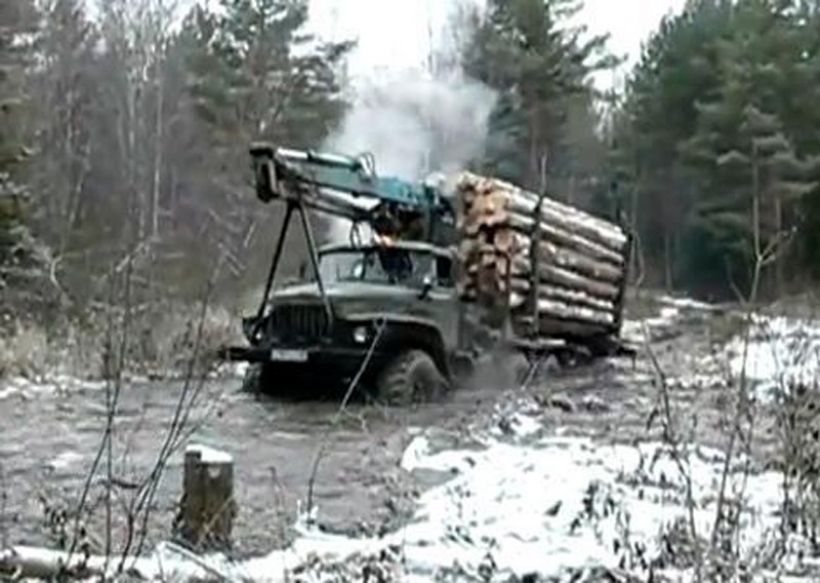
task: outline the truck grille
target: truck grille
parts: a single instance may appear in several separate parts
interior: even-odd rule
[[[275,307],[271,319],[271,331],[280,341],[309,343],[319,339],[325,332],[327,328],[327,317],[323,306],[309,305],[284,305]]]

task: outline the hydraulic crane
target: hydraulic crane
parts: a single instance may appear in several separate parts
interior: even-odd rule
[[[320,273],[316,240],[306,211],[310,209],[352,222],[351,240],[361,224],[369,227],[377,241],[387,244],[396,239],[422,242],[445,247],[454,242],[455,214],[451,200],[444,195],[439,185],[422,182],[411,182],[394,177],[377,176],[374,157],[368,154],[354,157],[339,154],[278,148],[266,143],[256,143],[251,148],[257,198],[264,202],[279,200],[286,202],[286,211],[266,283],[262,301],[255,322],[261,322],[268,302],[293,212],[298,213],[308,246],[313,270],[329,322],[333,322],[333,310],[326,294]]]
[[[283,199],[289,206],[311,209],[351,221],[354,225],[366,223],[376,235],[446,245],[451,242],[455,214],[451,201],[443,193],[439,185],[422,182],[411,182],[394,177],[381,177],[376,174],[374,158],[369,154],[353,157],[337,154],[279,148],[266,144],[257,144],[251,148],[258,198],[264,202]]]

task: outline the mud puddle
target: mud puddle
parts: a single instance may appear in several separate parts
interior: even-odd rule
[[[240,378],[209,382],[202,390],[187,422],[191,442],[204,443],[230,453],[235,459],[236,493],[240,507],[235,528],[237,555],[255,554],[288,544],[298,509],[305,504],[313,461],[326,433],[329,443],[316,477],[314,493],[320,524],[327,531],[352,535],[371,535],[388,530],[410,513],[420,488],[438,480],[434,475],[417,486],[398,465],[405,447],[420,430],[433,426],[452,428],[454,436],[483,410],[489,410],[500,395],[499,390],[457,390],[443,403],[403,410],[353,402],[335,425],[338,401],[312,402],[256,397],[240,391]],[[97,451],[106,422],[105,385],[44,389],[33,382],[30,390],[17,390],[0,400],[0,460],[5,501],[0,524],[8,533],[8,543],[53,546],[73,527],[47,526],[44,504],[51,510],[74,510]],[[143,383],[123,385],[114,430],[115,538],[124,536],[126,509],[138,483],[149,475],[168,433],[184,383]],[[157,493],[151,515],[149,544],[168,538],[182,487],[182,451],[173,454]],[[87,525],[92,546],[101,546],[105,530],[101,496],[106,484],[105,461],[94,479],[89,497]]]

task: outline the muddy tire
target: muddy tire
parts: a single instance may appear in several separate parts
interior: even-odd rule
[[[431,356],[422,350],[411,350],[402,354],[389,363],[378,377],[377,385],[378,397],[389,405],[404,406],[416,403],[435,401],[443,396],[449,389],[449,384],[437,367]]]

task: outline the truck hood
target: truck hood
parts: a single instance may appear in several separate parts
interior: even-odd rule
[[[339,300],[370,299],[413,298],[417,296],[420,290],[411,287],[395,285],[379,284],[364,282],[348,282],[325,287],[325,292],[332,302]],[[321,301],[322,297],[317,284],[312,283],[291,286],[278,290],[271,294],[271,298],[275,301],[300,303],[299,302]]]
[[[332,305],[334,312],[340,317],[350,317],[377,312],[404,311],[404,307],[415,302],[420,290],[405,286],[356,282],[346,282],[339,284],[334,284],[326,287],[325,291]],[[276,304],[321,303],[321,296],[318,286],[314,283],[296,285],[281,289],[272,294],[271,301]]]

